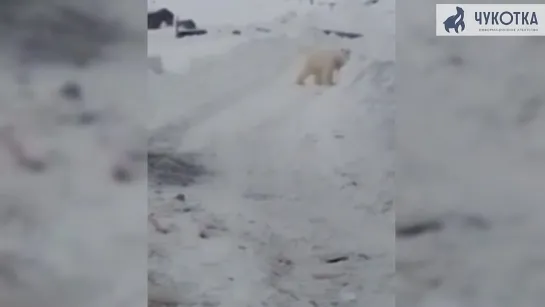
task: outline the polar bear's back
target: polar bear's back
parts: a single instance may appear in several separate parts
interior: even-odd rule
[[[327,64],[333,65],[339,68],[345,64],[348,61],[349,55],[345,49],[339,49],[332,48],[328,49],[314,49],[309,51],[306,55],[306,65],[309,67],[319,66],[323,66]]]

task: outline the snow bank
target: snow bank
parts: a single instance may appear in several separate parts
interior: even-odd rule
[[[246,38],[237,36],[224,36],[212,34],[200,37],[193,37],[186,39],[176,39],[173,32],[169,30],[162,31],[161,30],[148,34],[148,54],[152,56],[160,56],[166,70],[173,73],[183,73],[189,69],[192,61],[198,59],[216,55],[220,55],[229,51],[247,40]]]

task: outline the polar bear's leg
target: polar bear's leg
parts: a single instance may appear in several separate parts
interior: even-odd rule
[[[305,84],[305,80],[309,77],[309,73],[306,69],[302,71],[301,72],[298,76],[296,80],[296,84],[300,85],[304,85]]]
[[[334,84],[333,77],[334,79],[334,73],[335,69],[332,67],[328,67],[330,68],[324,69],[323,73],[324,77],[323,76],[324,82],[324,84],[329,86],[333,86]]]
[[[324,79],[323,72],[321,71],[319,71],[314,74],[315,84],[318,85],[323,85]]]

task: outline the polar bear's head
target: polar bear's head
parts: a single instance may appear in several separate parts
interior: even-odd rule
[[[336,63],[337,68],[339,69],[342,67],[350,60],[351,56],[351,52],[349,49],[343,48],[342,48],[337,56],[338,57]]]
[[[350,59],[351,55],[351,50],[349,49],[343,48],[340,50],[342,55],[346,62],[347,61]]]

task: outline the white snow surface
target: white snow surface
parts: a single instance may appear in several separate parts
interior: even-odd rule
[[[151,150],[166,150],[177,153],[192,154],[213,174],[199,179],[197,184],[187,187],[149,186],[149,209],[159,224],[171,231],[163,235],[149,223],[149,290],[150,300],[178,302],[179,306],[275,306],[393,306],[394,243],[393,180],[393,136],[394,2],[386,1],[370,6],[360,1],[343,0],[332,10],[319,7],[299,10],[301,3],[281,2],[278,16],[264,16],[255,23],[241,22],[242,35],[234,36],[227,32],[176,40],[169,30],[150,31],[148,38],[150,55],[160,55],[166,72],[162,74],[149,73],[150,117],[147,125],[153,136],[162,138],[162,143],[151,143]],[[310,48],[352,48],[353,58],[342,71],[338,85],[332,88],[298,87],[294,83],[304,52]],[[364,35],[363,39],[349,40],[328,36],[312,31],[312,27],[326,27],[348,21]],[[254,33],[254,24],[266,24],[271,33]],[[324,259],[349,257],[338,263],[325,263]],[[187,197],[184,202],[173,198],[181,192]],[[208,238],[199,237],[204,230]],[[224,20],[226,28],[233,25]],[[319,20],[331,20],[322,25]]]

